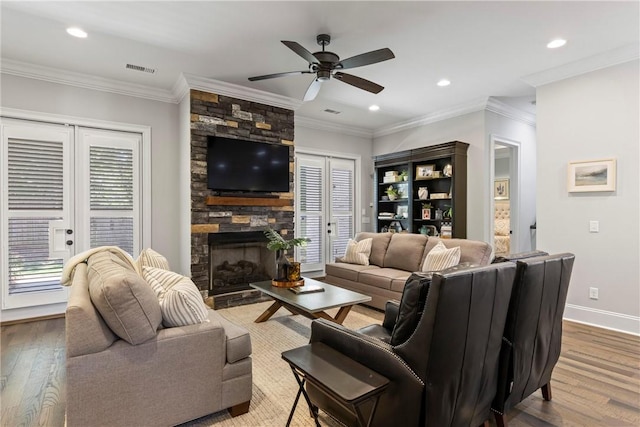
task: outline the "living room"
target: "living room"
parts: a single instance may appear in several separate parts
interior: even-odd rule
[[[550,253],[573,252],[576,260],[565,311],[565,319],[636,335],[640,334],[640,259],[638,147],[638,2],[622,2],[613,7],[598,25],[617,29],[622,34],[615,45],[596,47],[587,55],[566,60],[556,58],[554,67],[523,70],[519,78],[527,82],[535,96],[535,116],[507,103],[502,93],[492,92],[468,102],[457,102],[461,94],[433,96],[451,98],[445,109],[425,110],[401,120],[379,116],[381,125],[354,126],[349,124],[350,107],[322,97],[305,105],[300,101],[309,81],[277,79],[272,93],[262,89],[266,86],[230,83],[219,74],[206,74],[197,69],[179,68],[184,74],[173,83],[176,89],[145,86],[143,78],[117,84],[107,75],[94,75],[81,65],[67,70],[54,61],[35,63],[7,31],[17,25],[16,16],[27,20],[19,22],[49,29],[53,41],[53,25],[60,22],[37,12],[3,4],[2,116],[43,121],[70,118],[86,119],[88,127],[100,122],[135,125],[148,128],[150,176],[144,247],[152,247],[166,256],[175,271],[190,277],[192,260],[190,170],[189,156],[184,152],[190,140],[189,100],[193,91],[223,95],[295,111],[295,151],[302,153],[331,153],[360,159],[357,210],[354,231],[372,231],[373,212],[373,156],[459,140],[469,143],[468,162],[467,239],[492,241],[491,158],[495,138],[521,143],[521,250],[541,249]],[[569,162],[615,157],[617,164],[617,187],[615,192],[578,194],[566,191],[566,172]],[[314,49],[316,32],[334,30],[318,24],[307,29],[305,37],[280,31],[275,36],[261,35],[291,63],[271,65],[268,55],[236,82],[261,73],[285,71],[305,64],[279,42],[283,39],[297,40],[309,49]],[[3,293],[2,322],[63,314],[65,302],[9,309]],[[317,113],[302,114],[302,109],[343,110],[336,121],[320,120]],[[354,46],[352,54],[387,46],[387,40],[381,36],[362,46]],[[394,91],[394,84],[382,74],[362,74],[388,86],[380,95]],[[330,45],[333,51],[342,52],[341,44],[350,34],[346,31]],[[322,90],[352,90],[338,81]],[[504,16],[512,16],[507,4],[494,3],[497,12],[504,8]],[[599,221],[599,233],[589,231],[590,221]],[[599,288],[599,299],[590,299],[589,288]],[[401,45],[389,45],[400,61]],[[480,76],[470,76],[477,86],[485,85]],[[178,54],[176,62],[190,63],[186,55]],[[141,42],[131,42],[129,46],[146,47]],[[572,15],[557,13],[569,22]],[[484,71],[501,66],[493,62]],[[247,58],[237,59],[246,67]],[[401,16],[412,14],[408,8]],[[497,39],[509,37],[498,33]],[[521,53],[512,55],[515,62]],[[24,40],[25,45],[38,42]]]

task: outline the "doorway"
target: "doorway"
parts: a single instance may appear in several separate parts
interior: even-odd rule
[[[318,153],[296,152],[296,191],[295,195],[296,205],[296,232],[297,236],[310,238],[307,246],[296,249],[296,257],[301,263],[301,271],[310,276],[324,275],[324,265],[343,255],[349,239],[354,237],[356,229],[356,213],[359,208],[359,202],[356,198],[358,159],[339,157]]]

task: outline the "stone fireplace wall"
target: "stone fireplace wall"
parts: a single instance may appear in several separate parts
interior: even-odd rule
[[[209,289],[209,258],[208,233],[215,233],[249,231],[262,231],[267,225],[278,231],[286,238],[292,237],[294,232],[294,206],[293,201],[294,179],[294,111],[206,92],[190,90],[191,160],[191,273],[193,282],[201,289]],[[271,197],[245,198],[242,193],[224,195],[232,197],[221,197],[207,188],[207,139],[210,135],[289,145],[289,183],[290,191],[285,193],[269,193]]]

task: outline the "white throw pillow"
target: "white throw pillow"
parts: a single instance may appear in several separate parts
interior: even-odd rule
[[[164,256],[150,248],[147,248],[141,251],[136,261],[138,268],[139,273],[142,274],[143,270],[143,267],[151,267],[158,268],[166,270],[170,270],[169,264],[167,260]]]
[[[358,242],[352,239],[348,241],[344,257],[342,258],[342,262],[353,264],[369,265],[369,257],[371,252],[372,244],[372,238],[367,238]]]
[[[208,322],[208,317],[207,308],[197,287],[189,278],[173,272],[159,268],[147,267],[143,267],[143,276],[157,295],[162,313],[163,323],[166,327],[182,326]]]
[[[438,242],[430,252],[427,255],[423,264],[422,269],[423,272],[440,271],[454,266],[459,264],[461,254],[460,247],[456,247],[447,249],[443,242]]]

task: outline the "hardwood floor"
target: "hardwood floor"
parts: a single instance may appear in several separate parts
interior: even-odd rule
[[[553,398],[552,402],[544,402],[539,390],[511,411],[508,416],[509,427],[526,426],[537,427],[556,426],[640,426],[640,337],[633,336],[565,321],[564,327],[562,354],[553,374],[552,385]],[[65,362],[64,319],[53,319],[1,327],[0,413],[2,426],[45,426],[58,427],[64,425],[65,387]]]

